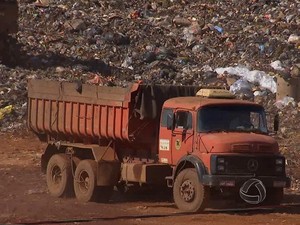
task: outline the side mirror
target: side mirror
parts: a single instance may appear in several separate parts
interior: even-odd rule
[[[279,114],[276,114],[274,118],[274,126],[273,124],[274,128],[274,130],[276,133],[279,129]]]
[[[169,114],[167,117],[167,130],[173,130],[174,128],[174,121],[173,123],[174,119],[174,115],[172,114],[173,115]]]

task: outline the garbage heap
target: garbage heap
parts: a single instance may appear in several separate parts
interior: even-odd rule
[[[140,81],[150,84],[163,84],[217,86],[229,89],[239,97],[254,100],[266,106],[271,113],[280,113],[281,127],[277,136],[283,152],[295,167],[300,165],[299,138],[295,138],[299,132],[300,118],[298,99],[292,98],[276,98],[278,80],[286,82],[287,86],[300,78],[300,0],[238,0],[225,1],[209,0],[199,1],[177,0],[152,0],[148,1],[136,0],[127,1],[115,0],[25,0],[19,2],[19,32],[13,37],[17,40],[18,48],[13,48],[15,60],[10,63],[0,65],[0,131],[21,130],[26,123],[26,79],[50,79],[64,81],[80,80],[84,83],[109,86],[125,86],[130,82]]]

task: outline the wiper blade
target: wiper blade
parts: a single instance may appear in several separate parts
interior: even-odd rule
[[[267,134],[267,133],[262,131],[258,129],[255,129],[251,128],[253,129],[249,128],[251,129],[230,129],[226,131],[230,132],[234,132],[247,133],[256,133],[263,134]]]
[[[227,132],[225,133],[230,132],[249,133],[253,132],[251,133],[267,134],[267,133],[262,131],[258,129],[226,129],[219,128],[210,130],[205,131],[201,131],[207,133],[214,133]]]
[[[204,132],[208,133],[212,133],[217,132],[215,133],[222,132],[228,132],[228,130],[219,128],[215,129],[209,130]]]
[[[250,132],[262,134],[267,134],[267,132],[262,131],[258,129],[251,129]]]

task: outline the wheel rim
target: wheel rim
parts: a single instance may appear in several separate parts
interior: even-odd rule
[[[57,186],[59,186],[61,184],[62,180],[62,171],[60,167],[56,165],[54,166],[53,167],[51,171],[51,177],[52,183],[56,185]]]
[[[194,199],[195,195],[195,188],[191,181],[189,180],[185,180],[187,181],[184,181],[180,187],[180,194],[183,200],[187,202],[191,202]]]
[[[82,171],[81,173],[80,171],[79,178],[79,188],[82,193],[87,193],[90,187],[90,179],[89,175],[86,171]]]

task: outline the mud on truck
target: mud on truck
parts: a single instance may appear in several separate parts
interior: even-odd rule
[[[175,204],[181,210],[187,212],[198,212],[205,209],[210,199],[234,198],[252,204],[280,204],[283,196],[283,189],[291,184],[285,172],[285,159],[279,152],[278,144],[269,134],[266,122],[266,113],[262,106],[253,102],[235,99],[227,90],[204,89],[194,86],[170,86],[156,85],[152,86],[134,83],[125,88],[117,87],[94,86],[85,84],[40,80],[28,80],[28,126],[40,139],[49,143],[41,158],[41,168],[46,174],[47,185],[51,196],[62,197],[73,192],[78,200],[83,202],[94,201],[108,202],[115,186],[136,184],[142,186],[153,185],[172,188]],[[279,127],[275,119],[275,130]]]
[[[13,57],[11,52],[14,44],[15,44],[15,40],[11,37],[11,35],[17,33],[18,29],[18,4],[17,0],[0,0],[0,61],[9,62],[13,59],[10,58]]]

